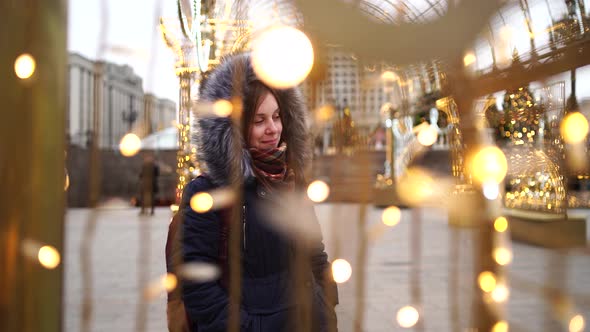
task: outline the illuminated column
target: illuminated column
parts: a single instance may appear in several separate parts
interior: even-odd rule
[[[0,57],[2,80],[2,120],[0,124],[0,198],[0,303],[0,326],[2,331],[62,331],[63,269],[59,262],[59,254],[63,249],[65,195],[64,190],[65,177],[64,168],[67,54],[66,47],[66,2],[55,0],[32,0],[28,1],[3,1],[0,5],[5,28],[0,32],[3,48]],[[52,247],[47,250],[41,250],[45,244]]]
[[[177,20],[160,18],[160,29],[165,43],[176,56],[175,72],[179,80],[179,108],[176,121],[176,125],[178,129],[178,143],[176,172],[177,174],[177,184],[175,196],[175,204],[179,204],[184,187],[192,178],[194,174],[198,173],[198,168],[195,164],[195,155],[196,149],[191,146],[190,135],[192,99],[191,98],[191,86],[199,72],[195,63],[194,50],[194,43],[183,33],[181,25],[182,23]]]
[[[191,91],[191,87],[196,77],[199,73],[195,67],[191,65],[193,47],[192,43],[185,42],[181,48],[181,52],[178,56],[182,59],[177,63],[176,73],[179,79],[179,109],[177,121],[179,148],[177,152],[177,172],[178,180],[176,194],[176,203],[179,204],[184,187],[194,176],[197,169],[195,155],[196,149],[191,143],[191,112],[192,106]]]

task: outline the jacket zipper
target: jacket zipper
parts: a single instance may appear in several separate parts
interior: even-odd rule
[[[246,207],[247,206],[243,205],[243,219],[242,217],[243,225],[243,249],[246,250]]]

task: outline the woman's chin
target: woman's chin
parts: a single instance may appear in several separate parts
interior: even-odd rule
[[[262,143],[258,145],[258,149],[263,150],[270,150],[276,148],[277,148],[278,144],[274,143]]]

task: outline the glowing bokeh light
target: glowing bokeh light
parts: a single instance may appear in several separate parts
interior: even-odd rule
[[[48,269],[53,269],[59,265],[61,260],[59,252],[52,246],[47,245],[40,248],[38,252],[38,259],[41,265]]]
[[[579,112],[572,112],[567,115],[562,121],[560,126],[561,134],[565,142],[570,144],[574,144],[582,142],[586,137],[588,133],[589,129],[589,125],[587,120],[585,116]]]
[[[309,198],[313,201],[317,203],[325,201],[329,195],[330,191],[329,185],[320,180],[316,180],[309,184],[307,191],[307,194]]]
[[[326,123],[332,120],[336,113],[334,107],[330,105],[324,105],[317,110],[315,114],[316,121],[320,124]]]
[[[352,268],[349,262],[343,259],[335,259],[331,265],[333,278],[335,282],[339,283],[343,283],[349,280],[352,274]]]
[[[569,323],[569,332],[580,332],[584,330],[585,326],[585,321],[583,316],[579,314],[578,314],[573,317],[572,318]]]
[[[14,69],[17,76],[21,79],[25,79],[29,78],[34,74],[36,67],[36,62],[34,58],[29,54],[24,53],[17,57],[14,64]]]
[[[405,306],[398,310],[397,315],[397,321],[400,326],[405,328],[409,328],[412,327],[418,322],[419,318],[419,314],[417,310],[413,307],[411,306]]]
[[[509,291],[507,287],[503,284],[498,283],[491,293],[491,296],[494,301],[500,303],[504,302],[508,299],[509,295]]]
[[[202,213],[208,212],[212,207],[213,205],[213,200],[212,196],[208,193],[204,192],[200,192],[192,196],[190,200],[190,205],[191,207],[195,212]]]
[[[398,196],[405,202],[410,205],[416,205],[431,198],[436,191],[437,185],[434,180],[426,170],[419,167],[412,167],[407,169],[404,175],[399,178],[396,190],[397,190]]]
[[[505,178],[507,171],[507,161],[503,152],[498,147],[492,146],[481,148],[474,156],[471,161],[471,171],[474,179],[480,183],[494,183],[499,184]]]
[[[213,111],[217,116],[221,117],[225,117],[230,116],[233,110],[233,106],[231,102],[226,100],[220,99],[222,100],[217,100],[213,105]]]
[[[391,227],[396,225],[400,222],[401,216],[401,211],[398,207],[394,206],[389,206],[383,211],[382,216],[382,221],[384,225],[391,226]]]
[[[499,187],[497,183],[492,182],[488,182],[488,183],[483,184],[483,194],[486,199],[490,200],[494,200],[498,197],[499,193]]]
[[[121,140],[119,146],[120,151],[123,156],[128,157],[135,156],[141,148],[141,141],[139,137],[133,133],[129,133],[124,136]]]
[[[66,170],[65,176],[64,191],[67,191],[69,187],[70,183],[69,176]]]
[[[501,233],[506,231],[508,227],[508,222],[506,218],[504,217],[498,217],[494,222],[494,228],[496,231]]]
[[[392,82],[398,80],[398,76],[396,74],[391,71],[384,71],[381,75],[381,79],[386,82]]]
[[[489,292],[493,291],[496,286],[496,280],[495,276],[492,272],[486,271],[479,273],[478,279],[478,283],[481,289],[485,292]]]
[[[258,77],[267,84],[275,88],[282,89],[289,88],[297,85],[305,79],[313,67],[314,55],[312,44],[306,35],[302,32],[292,27],[283,26],[272,28],[262,33],[253,41],[252,50],[252,66]]]
[[[508,264],[513,261],[512,260],[513,256],[511,251],[507,248],[503,247],[498,247],[493,250],[493,256],[495,260],[498,264],[503,266]]]
[[[424,125],[419,131],[417,137],[419,143],[424,146],[430,146],[434,144],[437,140],[438,138],[438,134],[437,129],[430,125]]]
[[[464,66],[467,67],[475,63],[476,59],[475,55],[471,52],[470,52],[466,54],[463,59],[464,63]]]
[[[493,325],[492,332],[508,332],[508,328],[509,326],[507,322],[503,320],[502,321],[498,321],[494,326]]]
[[[163,276],[161,280],[163,288],[168,292],[172,292],[177,286],[178,282],[177,278],[174,274],[170,273],[167,273],[167,274]]]
[[[182,279],[194,281],[199,282],[207,282],[212,281],[218,279],[221,273],[220,269],[218,265],[211,263],[195,262],[193,263],[186,263],[180,266],[178,270],[178,274]]]

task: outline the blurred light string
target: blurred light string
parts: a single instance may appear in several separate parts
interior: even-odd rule
[[[460,331],[460,326],[459,301],[458,297],[459,291],[459,270],[460,252],[458,243],[459,237],[459,230],[451,226],[448,230],[449,248],[448,255],[449,253],[448,262],[448,272],[449,276],[448,283],[449,314],[449,320],[451,323],[451,327],[453,331]]]
[[[80,326],[81,332],[89,332],[92,330],[93,302],[93,288],[92,247],[95,237],[96,224],[98,211],[97,210],[97,201],[100,196],[100,170],[98,162],[93,162],[98,160],[99,156],[97,134],[99,128],[98,105],[98,99],[103,96],[99,94],[98,98],[95,94],[93,106],[94,110],[93,125],[94,129],[91,150],[91,161],[89,167],[89,175],[90,179],[89,194],[91,210],[83,230],[80,245],[81,284],[82,294],[82,320]],[[99,34],[97,40],[98,44],[96,57],[96,61],[102,60],[106,49],[109,23],[109,13],[108,1],[102,0],[99,4],[100,6],[99,21]],[[98,71],[102,72],[102,68],[95,61],[95,72]],[[94,86],[102,87],[102,83]],[[102,80],[102,75],[97,76]]]
[[[415,331],[424,331],[424,313],[422,310],[422,286],[420,272],[422,267],[421,263],[422,217],[422,207],[417,206],[412,209],[410,227],[410,253],[412,262],[409,273],[410,283],[410,298],[413,306],[418,310],[420,315],[415,327]]]
[[[372,183],[366,181],[357,187],[360,200],[358,227],[357,231],[359,244],[358,243],[356,276],[356,307],[354,327],[354,332],[360,332],[364,330],[364,315],[366,307],[365,297],[366,289],[366,272],[368,251],[367,220],[367,205],[370,199],[370,191]],[[355,155],[360,165],[359,173],[367,178],[371,179],[369,164],[370,161],[366,152]]]
[[[139,291],[138,298],[135,328],[136,332],[141,332],[146,331],[148,311],[148,302],[149,298],[144,295],[148,288],[150,271],[149,267],[151,248],[151,228],[151,218],[139,219],[139,244],[137,262],[138,268],[137,283]],[[151,50],[148,63],[149,63],[146,75],[146,90],[153,91],[153,86],[152,86],[157,59],[157,46],[160,41],[160,35],[158,27],[160,18],[162,15],[162,0],[155,0],[151,31],[152,31],[151,42]],[[148,202],[155,204],[155,198],[152,191],[148,191],[142,199],[148,198]],[[148,172],[148,177],[147,181],[150,183],[154,181],[154,176],[153,172]],[[143,206],[150,208],[147,204],[147,202],[143,202]]]

